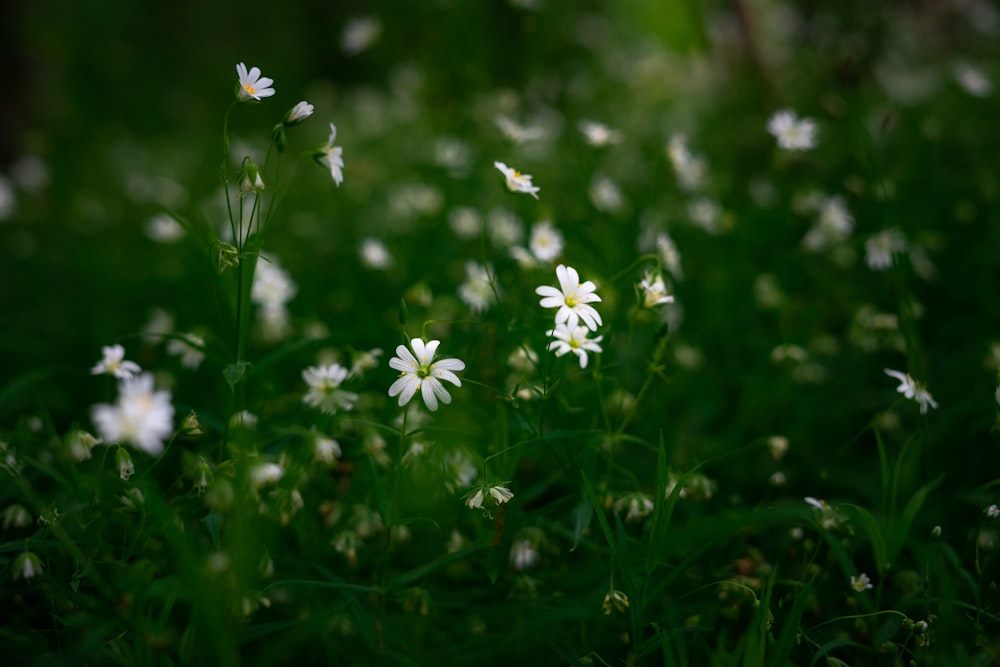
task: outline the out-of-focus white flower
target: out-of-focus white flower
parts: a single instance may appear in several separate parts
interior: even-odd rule
[[[793,110],[782,110],[773,114],[768,121],[767,129],[777,140],[779,147],[788,150],[807,150],[815,147],[817,128],[815,122],[807,118],[799,119]]]
[[[473,208],[465,206],[454,208],[449,214],[449,225],[458,237],[465,239],[472,239],[478,237],[481,232],[483,223],[481,213]]]
[[[645,308],[653,309],[660,305],[669,304],[674,302],[674,296],[667,294],[666,286],[662,277],[659,273],[647,272],[645,276],[638,285],[642,298],[642,303]]]
[[[539,304],[544,308],[558,308],[555,318],[556,325],[565,323],[569,329],[576,326],[581,318],[588,328],[595,331],[602,322],[600,315],[589,303],[602,301],[595,292],[597,287],[592,281],[580,282],[578,273],[574,268],[560,264],[556,269],[559,288],[544,286],[537,287],[535,293],[543,297]]]
[[[116,466],[121,480],[127,481],[135,471],[134,463],[128,451],[122,447],[117,447],[115,456]]]
[[[983,74],[981,70],[965,62],[959,62],[954,65],[953,70],[954,77],[959,84],[967,93],[976,97],[988,97],[992,91],[992,82]]]
[[[581,120],[578,126],[588,143],[593,146],[600,147],[618,143],[621,139],[621,133],[599,122],[587,120]]]
[[[845,240],[849,235],[853,227],[853,218],[842,197],[838,196],[822,197],[817,206],[818,217],[814,225],[803,239],[804,246],[809,250],[816,252],[825,250]]]
[[[260,307],[282,307],[297,294],[297,287],[288,274],[280,265],[276,258],[266,261],[262,259],[256,266],[251,292],[251,300]]]
[[[328,414],[334,414],[339,410],[350,411],[353,407],[355,402],[358,398],[358,394],[341,389],[341,385],[349,374],[348,369],[338,364],[325,365],[327,366],[309,367],[302,372],[302,377],[309,387],[308,391],[303,398],[303,402]]]
[[[377,270],[388,270],[393,264],[393,258],[387,247],[381,240],[371,237],[367,237],[362,240],[359,246],[359,254],[362,262],[366,267]]]
[[[269,86],[274,83],[272,79],[265,77],[261,77],[261,70],[257,67],[253,67],[248,71],[244,63],[239,63],[236,67],[239,79],[239,88],[237,96],[240,101],[248,101],[252,99],[258,101],[262,98],[274,95],[275,90]]]
[[[865,244],[867,266],[873,271],[883,271],[889,269],[893,263],[893,255],[903,252],[906,248],[905,239],[900,231],[896,229],[886,229],[870,237]]]
[[[902,393],[906,399],[914,400],[919,403],[921,414],[926,414],[929,407],[938,408],[938,405],[924,386],[916,381],[908,374],[888,369],[883,369],[886,374],[898,380],[900,384],[897,388],[897,392]]]
[[[103,358],[91,370],[91,374],[105,374],[112,375],[119,379],[125,379],[133,377],[136,374],[142,372],[138,364],[124,359],[125,351],[122,345],[117,344],[110,346],[104,346],[102,349]]]
[[[823,529],[830,530],[836,528],[847,519],[838,512],[824,500],[820,500],[813,497],[805,497],[805,502],[817,510],[820,515],[820,524]]]
[[[182,366],[189,369],[195,370],[200,366],[206,356],[203,351],[205,343],[203,339],[199,336],[191,333],[187,333],[179,337],[171,339],[167,344],[166,349],[169,354],[180,357]]]
[[[355,351],[351,353],[352,361],[349,377],[355,377],[375,368],[378,366],[378,358],[383,354],[383,350],[379,348],[375,348],[365,351]]]
[[[507,189],[512,192],[521,192],[526,193],[537,199],[540,188],[532,184],[532,176],[527,174],[523,174],[501,162],[497,161],[493,165],[505,176]]]
[[[674,171],[678,185],[683,190],[691,192],[702,189],[707,173],[707,166],[704,159],[691,153],[688,148],[686,136],[677,132],[669,140],[666,151]]]
[[[524,235],[523,224],[516,214],[506,209],[500,207],[491,209],[488,215],[487,228],[491,241],[499,248],[509,248],[522,242]]]
[[[602,605],[602,610],[605,615],[610,615],[613,609],[623,614],[627,610],[630,605],[628,597],[624,592],[616,589],[611,589],[605,596]]]
[[[0,220],[5,220],[11,217],[14,213],[16,209],[16,194],[14,189],[9,180],[0,174]]]
[[[863,573],[855,577],[851,575],[850,582],[851,586],[855,591],[860,592],[873,588],[873,586],[867,574]]]
[[[547,262],[554,260],[559,257],[563,250],[564,244],[563,237],[550,221],[540,221],[532,226],[529,243],[529,248],[534,256],[540,261]]]
[[[21,528],[29,526],[32,522],[32,517],[29,511],[23,505],[15,504],[5,508],[2,515],[2,525],[5,530],[12,527],[17,528]]]
[[[254,489],[258,489],[266,485],[276,482],[282,478],[285,472],[282,466],[273,462],[262,462],[253,466],[250,471],[250,481]]]
[[[145,224],[145,231],[147,236],[152,240],[163,243],[173,243],[184,237],[186,233],[184,229],[173,217],[166,214],[157,214],[147,220]]]
[[[150,373],[120,380],[118,402],[114,405],[99,404],[92,409],[92,418],[103,440],[110,443],[128,443],[155,456],[162,452],[165,440],[173,431],[172,421],[174,413],[170,392],[163,390],[154,392],[154,380]]]
[[[499,286],[495,284],[495,273],[491,263],[484,266],[471,260],[466,263],[466,281],[458,289],[459,298],[475,313],[481,313],[489,309],[496,299],[495,288],[499,293]]]
[[[14,580],[21,579],[29,580],[43,572],[43,566],[40,558],[32,552],[26,551],[20,554],[14,561],[12,569],[12,576]]]
[[[628,522],[646,517],[654,510],[654,500],[647,494],[635,492],[626,494],[614,502],[613,507],[615,511],[620,512],[627,507],[628,509],[625,519]]]
[[[589,194],[592,204],[599,210],[605,212],[617,212],[623,209],[625,202],[620,188],[611,178],[601,175],[596,175],[592,181],[589,190]]]
[[[292,127],[299,124],[312,115],[314,111],[314,106],[306,101],[300,101],[291,109],[286,114],[283,123],[286,127]]]
[[[519,538],[514,541],[511,547],[509,558],[511,565],[515,570],[522,571],[534,566],[540,561],[541,555],[536,547],[531,540],[524,538]]]
[[[555,351],[557,357],[562,356],[570,352],[574,353],[578,358],[581,369],[586,368],[588,364],[588,352],[599,353],[603,350],[599,344],[604,336],[598,336],[592,339],[588,338],[589,329],[585,326],[576,326],[570,327],[565,323],[560,323],[552,330],[545,333],[555,339],[549,343],[548,349]]]
[[[370,48],[380,37],[382,26],[378,18],[373,16],[361,16],[350,19],[345,26],[341,36],[340,46],[346,54],[354,56]]]
[[[342,451],[338,442],[334,439],[316,435],[313,440],[313,446],[315,459],[320,462],[330,465],[335,464],[342,455]]]
[[[469,508],[476,509],[491,509],[507,503],[515,496],[507,487],[498,484],[490,486],[482,486],[467,496],[465,503]]]
[[[710,234],[718,234],[720,230],[720,224],[723,214],[723,208],[715,201],[707,197],[698,197],[689,203],[687,208],[688,216],[694,224]]]
[[[343,181],[343,173],[344,163],[342,155],[342,147],[335,145],[337,130],[335,124],[330,123],[330,133],[327,144],[318,150],[314,155],[315,159],[322,165],[329,169],[333,180],[339,187]]]
[[[439,401],[449,404],[452,398],[440,380],[446,380],[456,386],[461,386],[461,381],[453,371],[465,370],[465,362],[454,358],[434,359],[441,341],[431,340],[426,343],[420,338],[415,338],[410,341],[412,352],[403,345],[396,346],[396,357],[389,360],[389,367],[401,372],[401,376],[392,383],[388,393],[390,397],[399,396],[398,403],[400,407],[406,405],[419,390],[427,408],[432,411],[437,410]]]
[[[990,519],[994,519],[1000,516],[1000,508],[996,504],[992,504],[984,510],[985,516]]]
[[[545,137],[545,132],[543,128],[539,126],[531,126],[521,125],[509,117],[504,115],[498,115],[495,119],[495,123],[505,137],[515,143],[520,144],[541,139]]]
[[[663,266],[668,273],[672,276],[674,280],[681,281],[684,276],[681,264],[681,257],[676,245],[672,239],[666,232],[656,234],[654,244],[663,262]]]
[[[788,450],[789,446],[789,441],[787,437],[778,435],[767,437],[766,443],[769,451],[772,457],[775,461],[780,461]]]

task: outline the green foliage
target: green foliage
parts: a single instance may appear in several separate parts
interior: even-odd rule
[[[996,424],[1000,423],[1000,314],[995,307],[1000,187],[996,174],[1000,14],[986,3],[886,8],[865,3],[802,6],[786,2],[374,2],[363,17],[342,3],[273,6],[252,1],[235,14],[186,0],[157,7],[101,0],[51,16],[41,4],[12,13],[13,49],[28,75],[8,90],[18,111],[0,105],[11,134],[0,148],[0,475],[0,643],[10,664],[670,665],[987,664],[998,660]],[[543,296],[572,307],[593,283],[600,326],[562,331]],[[234,65],[243,61],[275,79],[275,96],[239,101]],[[800,133],[768,130],[779,110],[814,122],[815,146]],[[579,293],[560,283],[559,264],[579,271]],[[314,105],[314,115],[288,120],[300,99]],[[148,25],[183,26],[169,40]],[[434,359],[420,357],[430,340],[441,341]]]

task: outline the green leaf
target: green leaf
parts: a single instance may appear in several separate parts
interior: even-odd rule
[[[249,362],[244,361],[240,361],[229,365],[224,369],[223,374],[225,381],[233,392],[236,386],[244,376],[249,365]]]
[[[793,605],[788,614],[781,622],[781,629],[776,639],[772,653],[766,663],[767,667],[784,667],[789,661],[789,657],[799,630],[802,615],[812,590],[814,579],[811,579],[801,587]]]
[[[879,574],[883,574],[890,568],[892,559],[894,555],[890,558],[880,522],[866,509],[856,505],[844,505],[854,511],[858,521],[867,534],[872,545],[873,553]],[[846,575],[852,574],[851,570],[845,570]]]
[[[571,515],[573,519],[573,541],[571,551],[575,549],[580,543],[585,532],[589,526],[590,521],[593,514],[593,507],[590,501],[585,500],[580,503],[572,510]]]
[[[929,494],[943,481],[944,477],[943,473],[920,488],[907,503],[898,521],[891,526],[888,549],[888,557],[890,561],[894,561],[901,550],[909,533],[912,524]]]

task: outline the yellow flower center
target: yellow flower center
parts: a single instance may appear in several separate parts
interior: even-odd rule
[[[580,301],[577,297],[571,296],[565,296],[565,303],[568,307],[573,308],[578,305]]]
[[[243,87],[248,94],[253,95],[255,94],[255,87],[250,84],[245,84]]]

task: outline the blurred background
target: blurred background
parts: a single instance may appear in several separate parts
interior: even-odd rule
[[[104,345],[123,340],[143,366],[159,363],[159,353],[130,344],[159,307],[169,309],[177,331],[199,331],[220,349],[218,299],[212,292],[211,238],[222,228],[219,170],[222,119],[236,84],[234,64],[242,61],[275,79],[276,95],[259,105],[237,107],[230,124],[234,145],[261,160],[273,124],[301,98],[316,104],[316,116],[290,134],[289,156],[323,145],[333,121],[346,158],[345,185],[337,190],[307,157],[298,163],[267,247],[289,268],[299,290],[293,305],[298,330],[318,321],[345,345],[392,348],[399,297],[415,289],[453,296],[466,259],[479,251],[447,230],[462,206],[487,216],[496,186],[495,159],[515,164],[542,185],[542,202],[513,201],[508,208],[527,222],[551,217],[569,239],[566,255],[606,282],[639,254],[644,230],[668,228],[683,257],[684,278],[675,280],[680,379],[662,397],[702,452],[728,448],[755,433],[782,431],[797,440],[839,447],[893,393],[882,367],[908,370],[927,382],[943,406],[931,428],[970,448],[993,421],[1000,320],[994,301],[999,277],[996,70],[1000,12],[983,0],[890,3],[844,2],[594,0],[569,3],[549,0],[283,3],[165,3],[90,0],[68,4],[44,1],[3,3],[1,48],[8,67],[0,107],[0,367],[0,422],[43,411],[60,427],[85,420],[83,407],[96,401],[88,372]],[[844,197],[855,221],[855,237],[828,257],[802,250],[809,222],[792,203],[813,190]],[[692,197],[676,181],[664,148],[678,132],[709,165],[704,194],[714,232],[692,223]],[[780,153],[764,129],[769,115],[788,107],[820,123],[820,149],[799,156]],[[890,226],[910,240],[911,263],[888,279],[864,267],[864,240]],[[620,131],[625,140],[599,154],[581,140],[577,123],[592,118]],[[166,211],[189,225],[185,238],[166,243],[149,232],[149,220]],[[383,241],[396,261],[375,271],[357,251],[367,236]],[[190,380],[179,401],[200,405],[203,382]],[[609,289],[608,303],[631,298],[627,281]],[[512,301],[531,304],[529,284]]]

